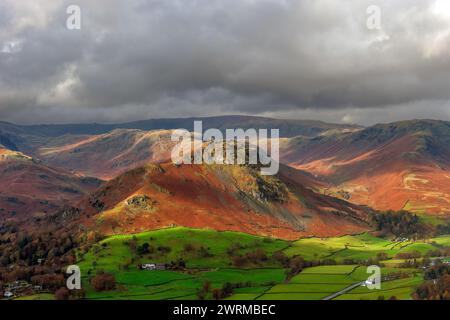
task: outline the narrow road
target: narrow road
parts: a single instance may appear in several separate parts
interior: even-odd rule
[[[332,294],[322,299],[323,300],[331,300],[354,289],[360,286],[365,282],[363,281],[361,281],[353,284],[343,289],[342,290]]]

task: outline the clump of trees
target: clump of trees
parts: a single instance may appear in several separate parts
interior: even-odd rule
[[[31,233],[11,233],[4,229],[0,234],[0,267],[5,267],[12,264],[31,266],[39,265],[39,261],[48,260],[57,262],[57,260],[61,258],[76,247],[76,243],[72,236],[68,233],[54,234],[52,232],[35,234]]]
[[[429,234],[434,232],[430,228],[430,227],[422,223],[417,215],[416,215],[404,210],[398,211],[389,210],[376,213],[372,216],[373,223],[377,230],[385,234],[390,234],[394,235],[398,237],[410,237],[417,238],[424,237]]]
[[[436,235],[446,235],[450,234],[450,222],[448,222],[444,224],[440,224],[436,226]]]
[[[78,247],[78,242],[72,234],[64,228],[37,228],[29,230],[21,230],[17,222],[9,221],[0,225],[0,282],[7,283],[22,280],[40,286],[45,290],[54,292],[65,285],[63,270],[66,266],[75,263],[74,249]]]
[[[114,290],[116,286],[116,280],[113,274],[102,272],[98,272],[97,275],[92,278],[90,282],[95,291],[107,291]]]
[[[394,258],[399,259],[417,259],[421,257],[422,256],[420,252],[416,251],[411,251],[409,252],[403,252],[397,253],[394,257]]]
[[[242,267],[242,266],[251,264],[255,265],[259,265],[267,261],[268,261],[268,257],[266,253],[263,249],[259,248],[252,251],[250,251],[244,254],[236,254],[232,256],[231,257],[232,264],[237,267]]]
[[[64,286],[65,282],[65,279],[63,274],[59,274],[53,273],[54,274],[49,274],[35,275],[31,277],[31,283],[35,285],[38,285],[45,289],[52,291]]]
[[[172,261],[168,264],[166,264],[167,269],[172,270],[184,270],[186,267],[186,262],[181,258],[180,258],[175,261]]]
[[[207,299],[209,294],[210,294],[211,289],[211,285],[210,281],[205,281],[204,283],[203,281],[201,288],[200,287],[197,291],[197,296],[199,300],[203,300]]]
[[[424,277],[427,281],[418,287],[413,295],[414,298],[418,300],[450,300],[450,266],[442,263],[437,263],[437,264],[429,268],[425,271]]]
[[[68,289],[64,287],[61,287],[56,291],[54,295],[56,300],[68,300],[70,296],[70,293]]]
[[[156,248],[148,243],[143,243],[143,244],[137,247],[137,253],[138,255],[151,254],[155,252],[156,250]]]

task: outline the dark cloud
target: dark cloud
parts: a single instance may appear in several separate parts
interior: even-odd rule
[[[445,0],[382,1],[286,0],[138,0],[79,1],[41,0],[38,5],[30,1],[4,0],[0,7],[0,119],[18,122],[63,122],[122,121],[153,117],[167,117],[226,114],[257,114],[277,116],[318,118],[330,121],[369,123],[415,117],[434,117],[450,119],[448,109],[450,74],[450,7]],[[66,9],[69,4],[79,4],[82,10],[82,28],[79,32],[65,29]],[[370,30],[366,27],[367,7],[374,4],[381,8],[381,30]]]

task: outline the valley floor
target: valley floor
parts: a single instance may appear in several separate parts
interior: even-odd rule
[[[423,269],[403,266],[405,260],[393,259],[398,253],[419,253],[423,255],[429,251],[450,245],[450,236],[444,236],[424,241],[413,242],[406,239],[396,242],[377,238],[367,233],[359,235],[330,238],[309,238],[291,242],[231,232],[220,232],[209,230],[181,228],[171,228],[131,235],[119,235],[106,238],[83,253],[79,252],[79,265],[83,275],[83,287],[86,292],[86,299],[102,300],[108,299],[164,300],[212,298],[228,286],[227,300],[321,300],[354,284],[355,288],[333,298],[339,300],[377,299],[382,298],[410,299],[415,288],[423,282]],[[368,259],[374,259],[381,254],[386,261],[376,262],[381,266],[382,278],[381,289],[370,290],[361,284],[370,276],[365,265]],[[99,292],[94,290],[90,284],[90,279],[99,271],[107,272],[115,275],[116,282],[116,290]],[[186,266],[179,270],[139,270],[140,264],[173,262],[182,259]],[[283,264],[283,259],[295,260],[298,255],[309,261],[319,262],[324,265],[306,267],[297,275],[290,265]]]

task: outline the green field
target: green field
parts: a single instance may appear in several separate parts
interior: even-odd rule
[[[285,241],[254,236],[242,233],[230,232],[219,232],[211,230],[180,228],[170,228],[130,235],[118,235],[110,237],[100,242],[83,255],[79,254],[80,259],[79,266],[85,270],[101,270],[113,272],[119,271],[125,262],[130,262],[133,256],[127,243],[135,236],[138,246],[147,243],[155,247],[170,247],[170,252],[164,254],[160,253],[150,254],[141,259],[135,261],[129,266],[135,269],[138,264],[147,262],[166,263],[182,258],[186,261],[188,268],[205,268],[230,267],[231,262],[226,250],[234,245],[238,248],[235,253],[242,254],[260,248],[270,255],[287,247],[289,243]],[[202,247],[209,253],[205,256],[198,249]],[[192,251],[185,251],[186,246],[193,247]]]
[[[376,256],[380,252],[385,252],[390,259],[400,252],[418,251],[422,253],[435,249],[439,246],[448,246],[450,237],[446,236],[431,239],[426,242],[393,242],[367,234],[330,238],[309,238],[291,242],[254,236],[241,233],[181,228],[172,228],[141,233],[134,235],[117,235],[106,238],[84,252],[78,251],[78,261],[83,277],[83,286],[87,294],[86,299],[118,299],[158,300],[163,299],[198,299],[197,293],[205,283],[209,283],[211,288],[222,288],[226,282],[237,286],[228,300],[306,299],[322,299],[351,285],[367,279],[366,267],[355,264]],[[387,259],[382,270],[383,276],[400,270],[411,274],[410,278],[394,280],[382,284],[382,290],[370,291],[364,287],[357,288],[336,299],[377,299],[381,294],[387,298],[394,296],[400,299],[409,299],[414,287],[422,282],[422,277],[418,270],[398,269],[398,261]],[[287,271],[271,256],[277,252],[282,252],[291,257],[299,255],[308,261],[330,259],[336,260],[337,265],[325,265],[307,268],[287,281]],[[114,273],[117,283],[116,290],[109,292],[96,292],[90,287],[89,279],[100,270]],[[186,263],[186,271],[141,271],[137,266],[142,263],[168,263],[182,257]],[[268,256],[264,263],[252,263],[237,267],[233,264],[229,249],[233,247],[233,255],[243,255],[260,249]],[[164,247],[169,250],[153,250],[149,253],[139,254],[129,246],[133,238],[137,246],[147,243],[154,248]],[[357,263],[350,265],[338,264],[345,259],[352,259]]]
[[[293,242],[292,246],[284,251],[290,256],[299,255],[308,260],[327,259],[333,259],[340,263],[345,259],[353,259],[356,261],[361,261],[376,257],[377,253],[382,252],[386,253],[391,258],[401,252],[408,252],[417,251],[423,254],[430,250],[437,249],[431,243],[406,241],[404,242],[394,242],[372,236],[368,234],[361,234],[363,235],[347,236],[332,238],[313,238],[303,239]],[[449,245],[449,236],[431,239],[443,245]]]
[[[115,273],[118,284],[118,288],[114,291],[110,292],[96,292],[91,289],[88,283],[83,284],[87,289],[87,299],[173,299],[190,295],[195,296],[197,291],[207,280],[213,288],[221,288],[225,282],[242,283],[248,283],[249,287],[240,289],[242,293],[256,293],[264,291],[267,287],[265,285],[283,281],[285,276],[284,269],[251,269],[247,270],[231,269],[219,269],[214,271],[198,272],[192,275],[187,275],[182,273],[170,271],[149,271],[119,272]]]
[[[440,245],[445,246],[450,246],[450,236],[448,235],[443,236],[437,237],[429,240],[432,242],[435,242]]]
[[[292,278],[290,282],[276,285],[266,291],[263,295],[257,298],[269,300],[277,298],[278,299],[294,300],[301,299],[322,299],[353,284],[366,280],[369,276],[366,271],[366,267],[353,265],[337,265],[333,266],[319,266],[304,269],[300,274]],[[370,290],[365,287],[356,288],[349,293],[337,298],[357,299],[360,297],[366,299],[373,297],[378,298],[379,295],[385,295],[387,291],[401,289],[406,292],[404,287],[409,286],[408,297],[411,293],[413,287],[422,281],[420,276],[415,276],[410,278],[386,282],[382,282],[382,286],[381,290]],[[381,268],[382,274],[384,276],[397,272],[397,268]],[[404,272],[412,272],[416,270],[403,269]],[[399,296],[398,292],[395,296]],[[405,297],[404,293],[401,297]]]
[[[421,275],[416,275],[408,278],[402,279],[383,282],[381,284],[381,290],[370,290],[366,287],[359,287],[353,290],[346,294],[340,296],[335,299],[338,300],[373,300],[377,299],[382,295],[386,300],[393,296],[400,300],[407,300],[411,299],[411,295],[413,292],[415,287],[419,285],[424,281]]]

